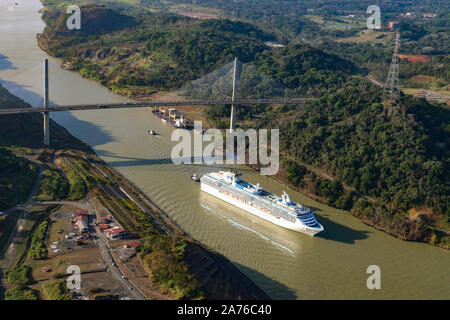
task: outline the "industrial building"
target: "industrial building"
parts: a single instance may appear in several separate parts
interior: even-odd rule
[[[76,223],[81,234],[82,233],[87,232],[88,230],[88,226],[86,222],[87,221],[79,220],[81,221],[77,221],[77,223]]]

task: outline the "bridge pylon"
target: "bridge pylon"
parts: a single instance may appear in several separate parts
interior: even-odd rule
[[[44,108],[47,109],[49,105],[49,90],[48,69],[48,59],[45,59],[44,68]],[[44,134],[44,144],[48,146],[50,145],[50,130],[49,125],[50,115],[48,111],[44,111],[43,115],[45,116],[43,118],[44,122],[43,126]]]
[[[238,58],[236,57],[234,61],[233,83],[232,92],[232,102],[236,101],[237,91],[237,87],[240,76],[242,65]],[[231,107],[230,124],[230,132],[233,132],[235,128],[236,114],[236,107],[234,103],[232,103]]]

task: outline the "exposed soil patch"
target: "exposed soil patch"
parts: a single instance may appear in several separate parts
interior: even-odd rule
[[[428,61],[431,59],[430,56],[426,55],[412,55],[400,54],[398,55],[400,59],[407,59],[409,63],[413,63],[424,62]]]

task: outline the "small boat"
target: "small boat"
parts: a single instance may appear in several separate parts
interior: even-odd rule
[[[150,130],[147,132],[151,135],[157,135],[157,133],[155,131],[151,130]]]
[[[193,174],[191,177],[191,179],[197,182],[201,181],[200,180],[199,176],[197,174]]]

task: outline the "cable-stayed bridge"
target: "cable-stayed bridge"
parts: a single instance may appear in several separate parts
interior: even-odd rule
[[[236,113],[234,108],[238,105],[273,104],[301,104],[313,101],[315,98],[298,98],[296,93],[264,75],[259,72],[256,67],[249,64],[244,65],[237,59],[208,74],[156,100],[148,101],[138,101],[119,103],[83,104],[75,105],[50,105],[49,92],[49,64],[47,59],[44,63],[43,100],[38,95],[21,103],[3,104],[0,100],[0,115],[39,113],[44,113],[44,144],[50,144],[49,112],[120,109],[167,106],[180,108],[201,105],[209,106],[214,105],[231,105],[230,130],[234,130]],[[56,68],[53,64],[51,67]]]
[[[238,105],[261,104],[300,104],[310,102],[315,100],[315,98],[298,98],[294,99],[265,99],[239,100],[207,101],[203,100],[177,101],[158,101],[144,102],[124,103],[102,104],[74,105],[55,106],[49,107],[5,108],[0,109],[0,115],[14,114],[37,113],[47,112],[70,111],[95,110],[117,109],[151,107],[170,106],[175,106],[181,108],[184,106],[201,105],[232,105],[230,104]]]

